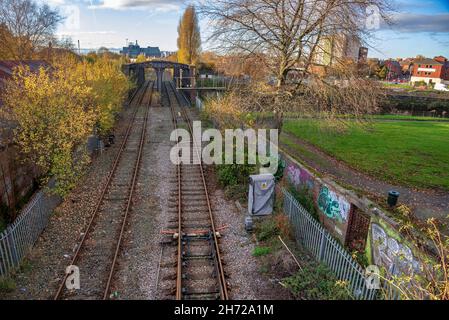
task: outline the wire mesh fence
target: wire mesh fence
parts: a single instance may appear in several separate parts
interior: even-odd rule
[[[338,241],[333,238],[327,230],[317,221],[311,215],[288,191],[282,189],[284,197],[284,212],[289,218],[293,226],[296,240],[314,256],[316,260],[328,266],[330,270],[334,273],[339,280],[346,281],[351,292],[354,298],[360,300],[373,300],[381,297],[385,297],[385,292],[389,293],[387,296],[391,299],[397,299],[397,296],[387,283],[383,283],[382,288],[376,289],[371,289],[366,280],[365,271],[342,246]]]
[[[60,202],[60,197],[45,192],[42,190],[36,193],[15,221],[6,228],[0,235],[0,276],[8,276],[10,272],[19,267],[22,260],[33,246],[42,232],[48,224],[49,217],[54,209]]]

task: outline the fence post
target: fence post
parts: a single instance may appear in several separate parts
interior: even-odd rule
[[[288,193],[288,198],[290,202],[289,211],[289,218],[291,219],[293,215],[292,213],[293,211],[292,212],[293,208],[293,201],[290,195]]]
[[[321,231],[321,233],[320,246],[318,259],[321,263],[324,259],[325,248],[326,242],[326,236],[325,232]]]

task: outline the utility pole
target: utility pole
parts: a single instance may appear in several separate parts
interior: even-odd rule
[[[78,54],[81,55],[80,42],[80,40],[78,40]]]

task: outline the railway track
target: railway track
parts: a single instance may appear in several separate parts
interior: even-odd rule
[[[79,290],[68,290],[65,285],[68,275],[64,276],[54,297],[55,300],[62,299],[109,299],[113,286],[113,279],[118,257],[120,252],[126,227],[128,216],[132,208],[133,197],[138,177],[147,128],[148,116],[153,94],[154,82],[147,82],[136,91],[130,100],[130,106],[134,108],[130,121],[109,175],[93,210],[88,224],[75,251],[70,264],[79,267],[81,287]]]
[[[176,166],[176,187],[172,196],[176,197],[175,205],[171,207],[173,215],[168,233],[172,235],[175,245],[171,247],[171,252],[177,257],[162,264],[162,268],[169,269],[176,268],[176,272],[168,272],[162,280],[176,281],[175,288],[169,287],[164,298],[174,298],[178,300],[207,299],[215,299],[228,300],[228,290],[219,245],[219,234],[216,229],[210,198],[206,182],[205,172],[202,164],[200,147],[193,140],[190,146],[193,151],[193,156],[199,164],[181,164]],[[166,102],[170,106],[173,126],[175,130],[180,127],[187,128],[193,137],[192,123],[186,109],[181,106],[176,92],[171,82],[164,82],[163,94]],[[166,253],[160,256],[172,256]]]

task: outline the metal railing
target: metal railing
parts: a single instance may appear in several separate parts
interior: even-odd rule
[[[0,276],[7,276],[12,271],[19,267],[23,259],[33,246],[48,223],[50,215],[54,209],[60,202],[60,197],[54,195],[48,194],[41,190],[37,192],[23,210],[16,220],[3,231],[0,235]]]
[[[284,189],[282,189],[284,196],[284,212],[289,218],[293,226],[296,240],[304,247],[321,263],[326,264],[339,280],[346,281],[351,292],[354,298],[360,300],[373,300],[377,298],[377,290],[368,288],[365,279],[365,271],[352,257],[321,225],[318,221],[317,222],[290,193]]]
[[[178,77],[174,78],[175,84],[177,89],[197,89],[226,90],[228,86],[228,79],[221,77],[206,78],[190,77],[183,77],[181,78]]]

